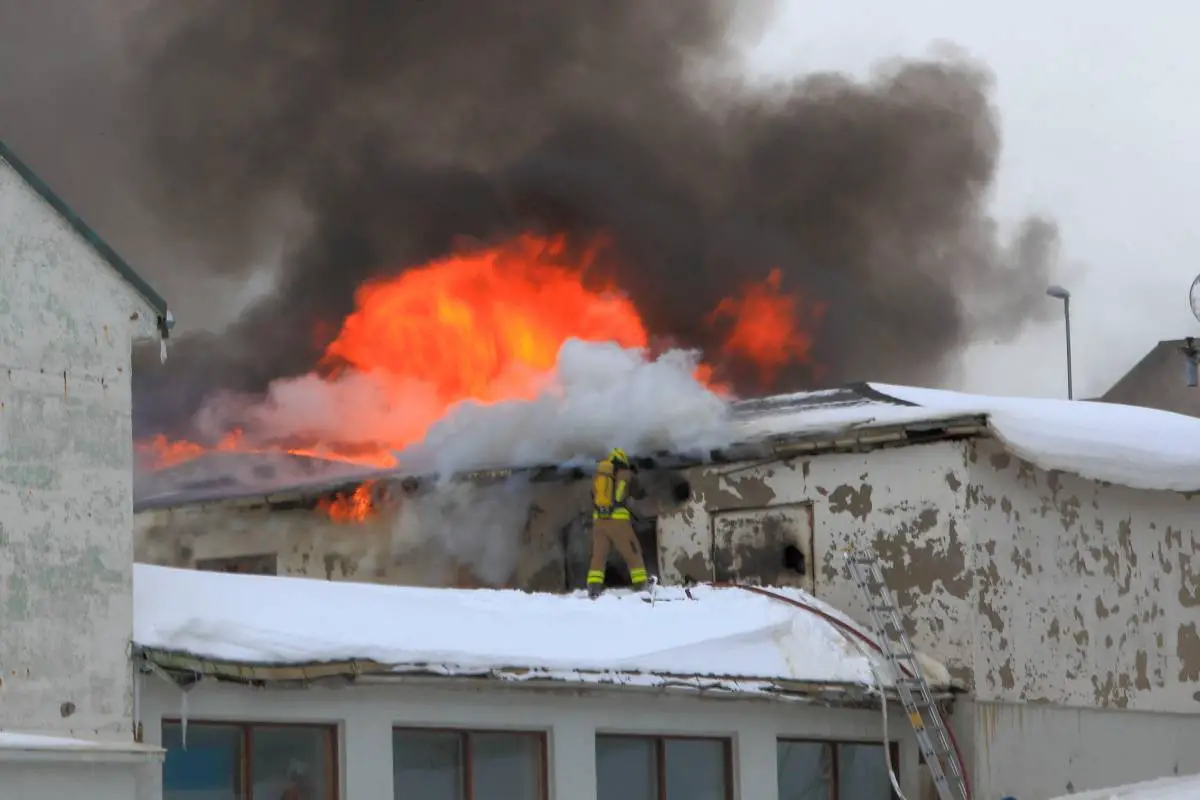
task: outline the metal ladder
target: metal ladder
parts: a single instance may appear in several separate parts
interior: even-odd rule
[[[922,754],[933,779],[940,800],[970,800],[963,769],[951,742],[945,723],[918,662],[910,640],[901,623],[900,616],[892,594],[884,580],[875,554],[850,549],[845,552],[845,559],[852,578],[858,586],[870,614],[879,644],[892,669],[895,686],[912,725]]]

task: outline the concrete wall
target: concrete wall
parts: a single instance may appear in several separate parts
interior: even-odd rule
[[[1200,716],[1185,714],[1146,713],[1115,709],[1092,709],[1021,703],[959,703],[954,712],[973,733],[974,757],[969,759],[976,800],[999,800],[1007,796],[1023,800],[1044,800],[1066,794],[1162,777],[1200,772],[1200,750],[1194,745],[1200,735]]]
[[[66,763],[52,761],[4,763],[0,760],[0,800],[66,800],[70,798],[86,798],[90,800],[143,800],[136,794],[139,770],[132,764]],[[158,770],[144,769],[140,771],[151,781]]]
[[[154,313],[4,162],[0,163],[0,728],[126,739],[130,736],[131,681],[127,652],[132,626],[131,589],[132,542],[130,376],[131,337],[155,333]]]
[[[339,689],[256,690],[205,682],[188,692],[188,720],[292,721],[338,725],[343,798],[355,800],[392,800],[391,728],[396,725],[444,727],[540,730],[548,733],[551,800],[595,800],[595,733],[637,733],[732,737],[736,795],[741,800],[776,800],[776,739],[782,737],[882,742],[881,716],[877,711],[840,710],[778,702],[672,697],[645,691],[554,691],[497,687],[475,687],[456,690],[419,685],[355,686]],[[161,719],[180,717],[182,692],[156,677],[148,677],[141,697],[147,743],[161,743]],[[912,800],[920,800],[916,747],[909,730],[897,724],[890,732],[901,748],[900,770],[902,787]],[[139,789],[139,800],[160,798],[160,789],[145,781]]]

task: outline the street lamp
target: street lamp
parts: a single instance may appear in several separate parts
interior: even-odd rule
[[[1063,287],[1058,285],[1052,285],[1046,291],[1047,296],[1063,301],[1066,345],[1067,379],[1068,400],[1073,399],[1073,380],[1070,313],[1069,309],[1071,293]]]

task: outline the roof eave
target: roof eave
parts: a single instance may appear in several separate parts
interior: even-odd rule
[[[335,662],[284,664],[256,664],[195,656],[175,651],[135,646],[135,656],[145,664],[147,671],[178,676],[186,683],[208,678],[221,682],[282,687],[302,687],[337,680],[368,685],[410,685],[439,686],[487,683],[508,688],[573,693],[584,691],[613,691],[700,695],[745,700],[788,700],[829,706],[858,707],[879,705],[874,687],[856,683],[788,680],[729,676],[704,676],[661,673],[615,673],[581,670],[572,671],[579,679],[548,677],[539,671],[514,668],[497,668],[450,672],[426,665],[400,667],[366,659],[351,659]],[[937,701],[950,702],[959,692],[953,687],[936,687],[933,693]],[[655,683],[638,683],[623,679],[652,677]],[[898,701],[898,694],[890,687],[884,691],[889,700]]]
[[[149,305],[156,312],[158,328],[165,339],[173,327],[175,320],[166,300],[60,197],[26,164],[22,161],[4,141],[0,138],[0,159],[8,162],[21,178],[77,232]]]
[[[760,440],[748,440],[713,453],[709,459],[675,457],[660,466],[669,469],[688,469],[711,463],[749,463],[844,452],[867,452],[880,449],[991,435],[985,414],[972,414],[963,416],[882,426],[850,426],[836,431],[784,434]],[[389,473],[379,473],[302,487],[283,487],[267,491],[249,489],[222,496],[173,501],[170,495],[154,497],[134,502],[135,513],[193,506],[211,506],[226,507],[247,506],[292,507],[306,503],[313,504],[321,497],[351,491],[362,483],[377,481],[388,484],[418,483],[436,476]],[[578,480],[587,476],[583,470],[555,465],[474,470],[451,475],[454,481],[496,480],[519,474],[528,475],[531,481]]]

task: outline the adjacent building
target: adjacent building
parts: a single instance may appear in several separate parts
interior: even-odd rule
[[[0,141],[0,798],[129,797],[139,769],[153,769],[160,751],[135,744],[132,711],[132,673],[128,654],[132,631],[132,482],[130,366],[132,339],[166,337],[172,318],[164,300],[58,198],[4,143]]]
[[[1191,416],[1200,416],[1200,387],[1189,386],[1188,371],[1188,360],[1184,354],[1187,343],[1185,339],[1161,340],[1106,392],[1098,399],[1105,402],[1148,407]]]

